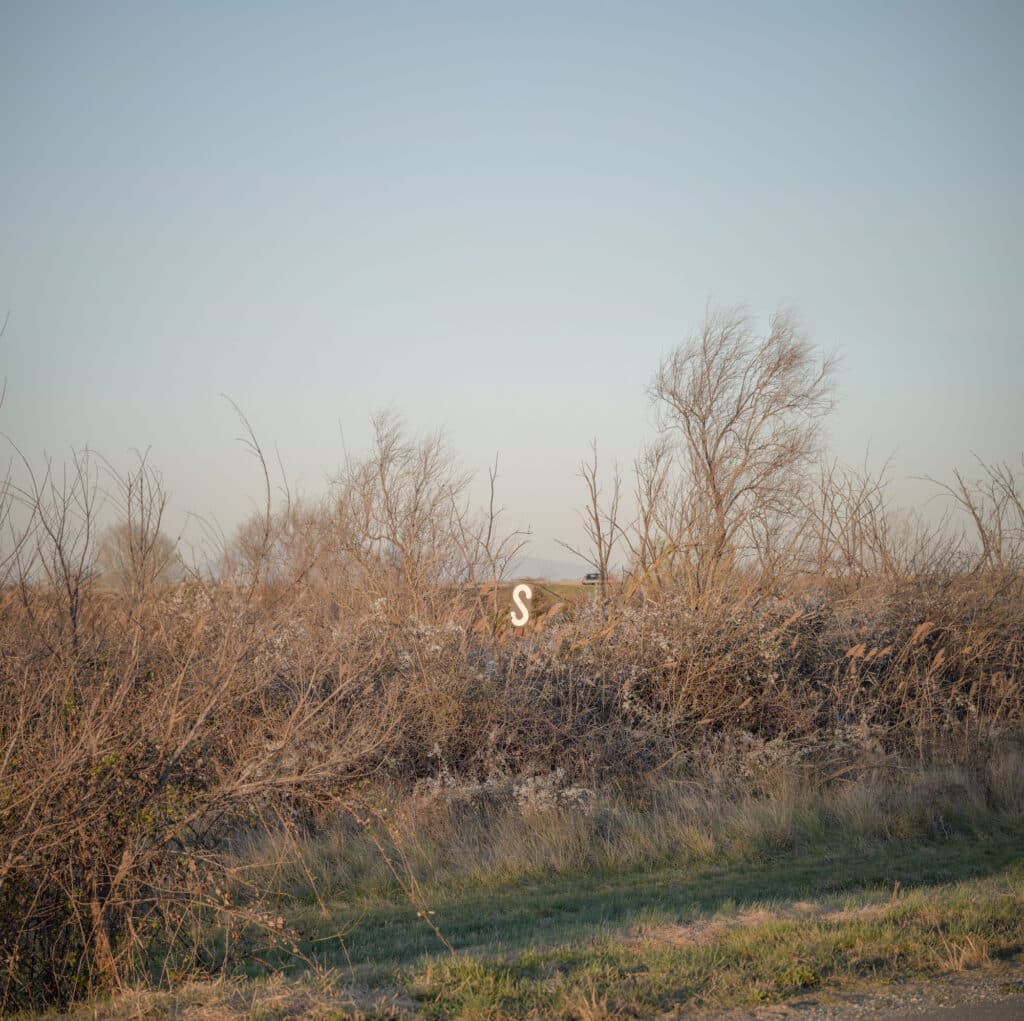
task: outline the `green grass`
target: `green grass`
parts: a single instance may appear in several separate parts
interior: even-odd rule
[[[320,974],[343,976],[350,990],[383,995],[403,1014],[443,1018],[646,1015],[680,1005],[719,1006],[776,1001],[808,988],[838,987],[866,978],[887,979],[926,975],[1021,956],[1024,943],[1024,832],[1016,830],[909,845],[892,844],[844,852],[828,851],[725,866],[639,868],[511,882],[440,883],[424,890],[426,909],[457,952],[450,956],[410,904],[387,895],[360,903],[330,902],[326,918],[312,904],[293,908],[287,922],[302,932],[301,959],[274,955],[244,973],[257,982],[272,970],[299,980],[312,964]]]
[[[88,1016],[191,1016],[236,1018],[399,1016],[432,1018],[643,1017],[681,1007],[711,1007],[772,1002],[812,989],[839,989],[865,980],[886,981],[961,970],[999,960],[1024,963],[1024,832],[1016,830],[904,846],[888,845],[857,852],[808,854],[727,867],[631,869],[588,875],[562,875],[513,884],[443,884],[426,891],[433,918],[457,952],[449,955],[409,904],[386,897],[374,904],[329,903],[327,918],[307,904],[291,911],[287,921],[304,932],[300,948],[306,961],[272,956],[219,986],[190,985],[169,993],[136,994]],[[330,934],[348,929],[344,945]]]
[[[868,899],[890,896],[897,881],[902,891],[943,886],[985,875],[1019,876],[1024,868],[1024,832],[998,833],[982,839],[962,837],[910,847],[889,844],[854,852],[789,856],[773,862],[737,864],[725,867],[630,869],[625,871],[553,876],[549,879],[510,883],[442,884],[424,891],[426,907],[434,912],[432,919],[457,951],[485,951],[491,955],[519,951],[535,945],[605,938],[643,924],[681,923],[698,918],[797,901],[844,902],[843,898]],[[327,919],[312,905],[292,909],[287,918],[306,938],[302,949],[327,966],[391,963],[403,964],[444,949],[408,901],[388,897],[375,904],[328,903]],[[340,931],[348,932],[343,945],[328,938]]]
[[[319,1018],[390,1016],[435,1018],[644,1017],[674,1010],[771,1002],[811,989],[832,991],[867,981],[894,981],[1007,961],[1024,966],[1024,820],[1018,787],[981,787],[959,772],[945,770],[891,784],[868,781],[818,790],[781,775],[771,796],[754,797],[676,787],[648,793],[646,801],[606,795],[586,813],[412,800],[393,803],[385,848],[404,857],[418,894],[411,904],[366,831],[350,820],[296,845],[273,840],[238,848],[238,863],[258,886],[279,891],[267,907],[284,917],[292,950],[266,948],[216,983],[186,982],[166,991],[140,990],[80,1010],[76,1017]],[[454,950],[449,952],[422,916],[422,909]],[[209,950],[217,958],[219,935],[209,929]]]
[[[628,939],[616,934],[492,958],[478,956],[427,963],[415,971],[413,986],[425,1016],[471,1017],[494,1013],[522,1017],[533,1011],[561,1017],[589,1003],[605,1014],[649,1015],[684,1005],[698,1006],[767,1003],[805,990],[856,978],[927,974],[946,966],[958,966],[967,952],[972,962],[996,945],[999,953],[1019,953],[1022,905],[1019,873],[1012,892],[1002,882],[974,883],[928,894],[917,893],[876,917],[824,920],[820,917],[767,919],[757,924],[728,924],[706,941],[687,939],[685,927]],[[724,909],[723,919],[736,919],[736,912]]]

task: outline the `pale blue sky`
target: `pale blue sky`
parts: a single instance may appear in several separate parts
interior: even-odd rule
[[[644,390],[661,356],[697,324],[709,300],[767,314],[781,302],[799,310],[813,339],[843,357],[832,447],[849,460],[896,451],[896,475],[943,474],[972,457],[1008,458],[1023,449],[1024,271],[1024,3],[668,3],[64,4],[2,1],[0,5],[0,310],[11,310],[0,359],[8,384],[0,425],[32,457],[87,444],[124,463],[131,447],[149,447],[173,494],[173,513],[210,512],[228,529],[251,507],[260,487],[221,392],[232,395],[304,490],[317,493],[341,456],[340,432],[358,449],[374,409],[396,407],[414,427],[444,426],[467,467],[480,470],[500,450],[503,499],[516,522],[533,524],[535,556],[559,556],[554,538],[576,539],[577,463],[594,435],[608,455],[627,462],[653,426]]]

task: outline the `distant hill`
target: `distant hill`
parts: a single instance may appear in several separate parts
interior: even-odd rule
[[[518,558],[507,575],[511,578],[533,578],[551,580],[557,580],[578,579],[593,568],[581,561],[568,561],[528,557]]]

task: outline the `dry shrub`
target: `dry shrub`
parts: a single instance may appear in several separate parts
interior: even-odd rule
[[[145,462],[123,479],[89,458],[0,487],[0,523],[10,532],[0,569],[0,1009],[68,1003],[100,988],[216,967],[227,971],[252,941],[291,943],[264,901],[294,866],[285,861],[303,837],[347,810],[372,820],[425,779],[513,796],[515,813],[494,806],[493,827],[503,832],[480,867],[511,874],[545,855],[574,869],[638,859],[671,845],[699,858],[733,845],[768,852],[810,840],[825,816],[805,814],[803,793],[826,785],[835,797],[835,820],[859,832],[871,829],[870,797],[910,798],[882,815],[909,834],[971,828],[989,807],[1019,818],[1024,802],[1020,741],[1024,726],[1024,518],[1016,476],[1007,466],[983,467],[979,482],[958,475],[951,491],[976,537],[900,523],[889,509],[883,481],[830,469],[809,486],[821,415],[830,403],[829,363],[819,364],[789,318],[778,318],[762,344],[742,317],[712,322],[692,351],[665,361],[655,391],[668,407],[667,429],[683,436],[683,474],[665,437],[638,463],[636,522],[625,526],[616,479],[610,505],[601,504],[596,458],[587,478],[597,562],[606,567],[615,536],[634,557],[626,580],[575,600],[534,630],[510,636],[498,592],[522,541],[501,531],[493,494],[482,513],[467,504],[467,480],[438,436],[411,438],[392,418],[379,418],[371,451],[347,461],[322,501],[272,503],[270,476],[250,430],[247,441],[264,466],[265,505],[216,564],[173,565],[160,529],[164,499],[158,477]],[[959,789],[956,811],[923,784],[900,796],[876,785],[893,763],[951,766],[941,790]],[[448,842],[426,838],[407,853],[421,864],[466,837],[454,860],[472,867],[473,812],[446,807]],[[114,584],[99,585],[95,573],[100,502],[108,489],[117,510]],[[664,782],[709,790],[731,810],[660,812],[656,793]],[[628,779],[635,808],[578,812],[560,829],[550,825],[572,805]],[[241,872],[235,850],[270,839],[279,861],[263,873]],[[332,836],[331,855],[363,868],[368,858],[357,827]],[[701,467],[694,459],[706,443],[718,443],[722,461]],[[706,374],[724,371],[722,388]]]
[[[0,926],[4,956],[0,989],[5,1007],[67,1001],[102,986],[118,985],[146,973],[158,951],[166,969],[217,965],[200,931],[202,921],[218,917],[237,937],[246,926],[270,922],[255,898],[238,905],[227,899],[228,880],[218,852],[232,832],[250,826],[293,826],[340,798],[355,777],[372,768],[390,728],[387,693],[375,700],[360,699],[361,679],[334,671],[319,655],[296,649],[289,673],[271,669],[262,628],[247,621],[249,606],[227,594],[198,585],[177,590],[166,607],[137,608],[129,625],[116,605],[85,605],[76,649],[61,641],[51,599],[34,592],[25,603],[8,599],[2,615],[5,699],[0,714],[2,816],[0,823]]]
[[[88,460],[5,494],[22,506],[0,608],[0,678],[7,694],[0,709],[0,926],[4,1007],[61,1003],[138,978],[230,967],[252,942],[290,942],[263,901],[292,866],[247,884],[231,850],[274,833],[280,859],[338,810],[383,808],[421,779],[514,793],[516,813],[499,814],[503,834],[484,864],[456,854],[464,865],[513,874],[541,852],[573,869],[632,860],[670,842],[699,858],[731,846],[770,851],[809,840],[818,821],[805,817],[798,794],[820,780],[876,780],[893,762],[959,763],[971,777],[987,762],[987,797],[1002,814],[1020,814],[1024,787],[1017,745],[1024,717],[1020,680],[1024,610],[1020,561],[1006,501],[997,512],[970,489],[978,519],[999,532],[973,561],[966,546],[925,560],[888,554],[854,572],[802,570],[751,583],[752,566],[718,564],[715,597],[695,605],[690,590],[665,583],[617,586],[601,600],[583,596],[539,629],[513,637],[496,625],[495,591],[512,546],[497,534],[494,508],[475,516],[465,507],[462,477],[434,438],[414,442],[384,420],[371,453],[348,464],[324,503],[270,507],[243,530],[216,577],[198,570],[171,584],[146,557],[168,555],[158,536],[162,491],[147,465],[117,488],[132,511],[120,535],[119,585],[99,587],[92,572],[99,484]],[[735,806],[716,822],[694,810],[676,824],[637,801],[636,818],[597,809],[552,832],[551,815],[625,778],[701,784]],[[967,793],[952,807],[923,786],[882,816],[907,834],[971,828],[984,813],[971,781],[943,780]],[[836,787],[836,820],[856,831],[870,830],[878,788]],[[331,855],[365,868],[369,852],[352,828],[333,845]],[[473,813],[448,809],[447,832],[473,834]],[[443,841],[424,839],[413,860],[445,853]],[[326,858],[301,874],[330,876]]]
[[[0,681],[5,693],[0,714],[0,1009],[61,1004],[142,978],[179,976],[197,969],[228,968],[253,940],[291,943],[263,894],[227,864],[226,852],[249,833],[295,834],[354,802],[354,792],[384,770],[403,774],[421,767],[426,737],[464,727],[470,687],[469,625],[481,615],[476,574],[498,575],[514,546],[495,531],[496,511],[471,516],[462,499],[465,484],[436,438],[409,442],[389,420],[379,421],[375,449],[362,460],[351,460],[325,503],[272,507],[270,476],[251,429],[246,440],[264,468],[266,505],[221,558],[218,573],[194,567],[183,581],[170,583],[163,568],[170,556],[160,528],[165,500],[159,478],[145,462],[123,479],[85,455],[61,474],[48,467],[39,479],[24,463],[25,482],[0,489],[0,522],[11,522],[12,545],[0,564],[5,573],[0,610]],[[120,512],[120,523],[103,533],[117,544],[109,586],[96,574],[100,508],[106,495]]]

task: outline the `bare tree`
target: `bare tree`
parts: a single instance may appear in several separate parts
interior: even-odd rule
[[[833,407],[832,359],[818,360],[792,315],[781,311],[772,317],[767,334],[760,335],[746,312],[737,310],[708,315],[699,333],[664,359],[649,391],[658,411],[660,429],[677,441],[681,475],[675,495],[678,534],[671,536],[683,553],[690,573],[695,603],[703,603],[718,591],[729,566],[745,555],[754,563],[768,559],[777,533],[795,515],[800,489],[819,452],[821,419]]]
[[[969,481],[958,469],[953,472],[955,484],[947,484],[929,479],[951,497],[956,507],[967,515],[973,525],[979,548],[974,571],[1017,572],[1024,566],[1024,486],[1017,470],[1009,462],[989,463],[977,458],[983,477]],[[1019,468],[1024,471],[1024,454]]]
[[[463,525],[463,549],[469,582],[477,586],[477,601],[482,617],[488,616],[483,601],[483,592],[478,583],[484,579],[490,584],[491,607],[490,616],[492,633],[497,631],[499,615],[499,583],[504,580],[527,543],[530,532],[517,529],[505,533],[500,527],[500,520],[506,508],[496,505],[496,487],[498,476],[498,457],[488,469],[488,507],[473,520],[465,521]]]
[[[452,601],[452,586],[472,579],[465,557],[466,498],[471,476],[459,470],[440,433],[431,434],[418,440],[409,438],[396,418],[385,413],[374,419],[374,445],[369,454],[362,458],[350,457],[333,482],[334,509],[338,541],[345,556],[354,567],[363,588],[364,601],[382,600],[394,609],[407,605],[414,620],[429,620],[444,616],[443,605]]]
[[[115,485],[115,497],[121,520],[106,531],[99,545],[97,561],[102,571],[130,597],[130,603],[137,606],[150,590],[171,581],[177,558],[176,543],[161,529],[168,498],[160,475],[147,461],[146,456],[141,455],[136,469],[121,475],[107,467]]]
[[[130,522],[122,522],[108,528],[104,533],[98,549],[97,563],[103,577],[129,593],[141,594],[170,583],[173,579],[174,567],[177,559],[175,542],[163,530],[147,535],[134,529]]]
[[[269,519],[265,510],[257,511],[240,523],[227,550],[229,572],[236,570],[245,578],[257,577],[261,584],[290,584],[314,573],[328,571],[328,562],[334,559],[330,556],[331,524],[327,510],[320,502],[298,498],[292,499],[289,494],[279,507],[271,509]]]
[[[25,484],[12,490],[29,515],[29,523],[17,548],[16,567],[22,601],[27,608],[33,600],[33,582],[45,579],[48,589],[56,596],[61,615],[66,621],[72,648],[78,650],[83,603],[95,577],[96,525],[101,498],[98,475],[93,456],[87,450],[72,454],[71,464],[63,467],[58,475],[51,461],[47,462],[44,474],[39,478],[22,455],[22,461],[27,477]]]
[[[613,470],[611,493],[607,503],[602,503],[602,487],[599,480],[598,448],[596,438],[591,443],[592,455],[590,461],[580,462],[579,475],[584,481],[587,491],[587,503],[580,515],[589,545],[584,552],[560,540],[559,545],[594,567],[600,576],[600,589],[602,601],[607,598],[607,585],[612,563],[613,553],[621,534],[618,518],[621,493],[621,479],[617,466]]]
[[[661,576],[653,572],[654,566],[665,556],[669,542],[664,524],[661,518],[669,485],[672,462],[671,445],[663,435],[645,446],[634,462],[633,470],[634,480],[633,496],[636,509],[636,517],[631,527],[623,532],[623,539],[629,551],[632,571],[638,577],[652,577],[656,584]]]
[[[805,549],[808,566],[820,577],[838,576],[858,580],[868,575],[892,571],[890,536],[892,519],[888,503],[888,462],[877,472],[870,471],[866,464],[861,468],[846,467],[834,460],[821,462],[815,484],[807,489],[802,545]]]

